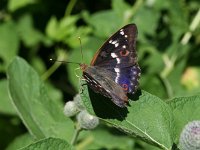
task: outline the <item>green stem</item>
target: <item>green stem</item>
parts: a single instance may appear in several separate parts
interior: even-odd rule
[[[66,17],[70,15],[73,9],[73,8],[75,5],[77,1],[78,0],[70,0],[70,2],[69,2],[67,7],[65,11],[65,15]]]
[[[90,136],[86,138],[80,143],[76,146],[76,150],[81,150],[86,148],[84,147],[86,147],[92,143],[94,139],[93,136]]]
[[[58,67],[63,63],[57,63],[55,62],[41,77],[41,79],[45,81],[45,80],[49,78],[49,75],[50,77],[52,73],[53,75],[53,71],[54,73],[56,69],[57,71]],[[65,53],[63,52],[59,52],[57,60],[66,60],[66,56],[67,57]]]
[[[166,78],[161,75],[162,76],[160,76],[165,87],[167,94],[168,98],[169,98],[173,97],[173,93],[171,85],[168,79]]]
[[[71,141],[71,145],[75,145],[77,141],[79,134],[82,130],[82,129],[77,123],[76,127],[73,137]]]
[[[192,35],[192,33],[198,26],[200,22],[200,9],[199,9],[194,18],[190,25],[189,30],[191,31],[186,32],[183,37],[181,41],[182,46],[183,45],[186,45],[190,39]]]

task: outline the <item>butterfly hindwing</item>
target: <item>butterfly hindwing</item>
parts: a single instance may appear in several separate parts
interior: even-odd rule
[[[127,94],[128,93],[134,94],[136,91],[138,87],[139,83],[140,73],[141,71],[138,65],[133,65],[135,66],[132,66],[124,68],[114,68],[114,70],[113,70],[115,73],[112,77],[114,81],[120,85],[124,90]]]
[[[90,88],[97,93],[99,93],[104,96],[110,98],[117,106],[121,107],[125,107],[128,101],[128,99],[125,93],[121,87],[112,79],[113,73],[113,72],[107,70],[100,67],[89,66],[83,73],[83,76],[87,82]]]

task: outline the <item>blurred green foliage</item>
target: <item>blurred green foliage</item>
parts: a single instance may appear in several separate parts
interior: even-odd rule
[[[109,1],[103,0],[99,1],[85,0],[80,1],[74,0],[66,1],[44,0],[0,0],[0,133],[0,149],[7,149],[11,150],[27,146],[24,150],[35,146],[48,144],[49,142],[54,146],[60,143],[69,148],[71,147],[69,144],[73,130],[73,122],[69,119],[65,118],[62,113],[63,106],[63,102],[71,100],[75,94],[79,91],[80,87],[79,79],[74,75],[82,73],[74,70],[79,66],[72,64],[51,63],[49,58],[67,61],[78,62],[84,62],[89,64],[94,54],[103,43],[104,41],[121,27],[129,23],[135,23],[138,28],[137,51],[139,64],[142,71],[142,75],[140,81],[140,89],[151,93],[153,96],[143,93],[143,100],[146,104],[145,109],[150,112],[153,105],[148,108],[148,103],[147,98],[155,100],[155,115],[150,113],[148,117],[152,118],[151,131],[145,131],[145,126],[149,124],[146,113],[140,110],[137,113],[140,103],[130,109],[130,116],[121,124],[112,120],[103,119],[103,121],[124,131],[130,135],[135,134],[141,138],[133,139],[123,133],[110,132],[110,128],[103,125],[96,130],[90,133],[86,132],[81,135],[77,149],[87,149],[91,148],[96,149],[104,148],[111,149],[157,149],[155,146],[165,149],[171,147],[173,143],[178,144],[178,139],[181,128],[189,121],[193,119],[200,120],[199,114],[200,108],[196,107],[200,99],[199,95],[200,85],[200,1],[196,0],[167,0],[163,1],[157,0],[113,0]],[[168,115],[170,122],[175,119],[176,132],[171,129],[170,125],[165,128],[163,122],[160,123],[160,128],[166,136],[162,137],[154,132],[155,128],[153,119],[157,114],[159,119]],[[145,134],[137,133],[136,128],[126,122],[133,124],[138,121],[141,131],[153,136],[150,138]],[[109,143],[103,137],[105,136],[116,141],[116,143]],[[158,116],[160,109],[164,108],[168,111]],[[141,111],[140,117],[130,120]],[[81,45],[83,50],[83,61],[82,59],[80,49]],[[139,139],[149,143],[155,145],[154,146],[141,142]],[[182,110],[187,118],[185,118],[181,115]],[[82,46],[77,37],[81,37]],[[87,109],[93,113],[92,108],[88,107]],[[142,117],[144,117],[143,123],[139,121]],[[153,142],[152,137],[159,140]],[[83,99],[85,103],[89,103],[88,100]],[[188,108],[182,106],[186,103]],[[189,101],[196,105],[190,105]],[[60,139],[66,139],[67,143]],[[126,141],[119,144],[121,140]],[[189,113],[192,111],[196,113]]]

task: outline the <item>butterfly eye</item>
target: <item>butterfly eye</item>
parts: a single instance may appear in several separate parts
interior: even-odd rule
[[[121,50],[120,53],[121,56],[128,56],[129,52],[128,50]]]
[[[122,84],[122,87],[124,91],[127,91],[128,89],[128,85],[126,84]]]

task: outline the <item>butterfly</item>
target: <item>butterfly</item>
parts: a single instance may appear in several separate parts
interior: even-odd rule
[[[127,93],[134,94],[138,88],[141,71],[137,61],[136,46],[137,28],[135,24],[128,24],[120,29],[109,38],[101,47],[96,53],[93,58],[89,66],[85,64],[80,64],[80,67],[83,72],[83,77],[86,81],[87,84],[93,91],[111,99],[113,103],[122,108],[127,106],[128,100]]]

